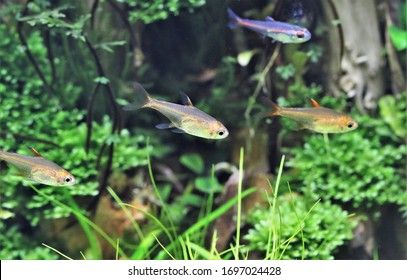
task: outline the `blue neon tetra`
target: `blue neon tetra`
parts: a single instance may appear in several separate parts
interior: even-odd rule
[[[307,41],[311,38],[311,34],[306,28],[291,24],[277,21],[270,17],[266,17],[265,21],[260,21],[244,19],[238,17],[229,7],[227,11],[230,19],[228,26],[232,29],[239,27],[244,27],[259,33],[264,36],[271,37],[275,41],[279,41],[283,43],[302,43]]]

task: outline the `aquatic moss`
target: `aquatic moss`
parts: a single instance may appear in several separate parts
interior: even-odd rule
[[[286,178],[292,183],[303,182],[303,192],[315,198],[329,199],[352,205],[354,208],[377,209],[382,205],[388,203],[393,203],[402,207],[406,202],[406,181],[405,164],[406,146],[402,138],[398,137],[386,123],[380,118],[374,119],[368,116],[362,116],[357,118],[360,127],[355,131],[343,134],[329,135],[329,146],[327,146],[322,134],[311,134],[305,138],[303,146],[284,150],[294,156],[287,162],[292,169]]]
[[[349,219],[349,214],[339,206],[327,201],[320,202],[310,211],[315,201],[309,198],[294,193],[290,194],[287,193],[278,197],[278,218],[273,217],[273,213],[271,208],[257,208],[250,212],[247,218],[247,222],[251,227],[243,238],[248,241],[247,250],[251,252],[255,251],[264,256],[273,242],[269,242],[270,232],[273,232],[273,228],[278,232],[277,239],[278,244],[275,249],[279,252],[274,254],[285,260],[300,259],[312,260],[323,259],[333,259],[337,248],[353,237],[352,230],[356,225],[356,220]]]

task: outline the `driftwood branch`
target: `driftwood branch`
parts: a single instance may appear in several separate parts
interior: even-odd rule
[[[55,95],[52,88],[46,80],[44,75],[41,70],[32,53],[25,38],[22,30],[23,28],[23,21],[18,21],[17,26],[17,31],[19,39],[21,43],[24,47],[25,49],[25,53],[30,62],[33,66],[35,70],[35,71],[41,80],[49,95],[51,96],[55,96]],[[28,14],[28,4],[33,0],[27,0],[21,16],[24,17]]]
[[[324,3],[326,22],[329,29],[328,34],[330,45],[330,55],[332,58],[330,61],[329,70],[331,78],[329,88],[332,90],[334,95],[338,95],[345,91],[349,97],[354,97],[360,110],[362,111],[375,109],[377,105],[377,101],[384,93],[384,78],[382,70],[383,63],[381,53],[383,46],[380,37],[378,20],[375,1],[371,0],[362,0],[358,1],[344,0],[330,0],[329,4]]]

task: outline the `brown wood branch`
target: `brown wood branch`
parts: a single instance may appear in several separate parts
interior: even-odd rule
[[[56,70],[54,60],[54,56],[52,48],[50,32],[47,28],[45,31],[44,40],[46,46],[47,52],[47,57],[50,64],[51,70],[51,81],[50,85],[52,88],[56,80]]]
[[[46,144],[51,146],[60,148],[61,146],[51,141],[46,140],[34,137],[27,135],[20,134],[16,133],[11,133],[11,134],[13,137],[27,140],[37,142]],[[0,132],[0,138],[6,137],[9,133],[4,132]]]
[[[107,0],[107,1],[117,12],[128,30],[128,31],[130,35],[130,47],[133,51],[135,49],[138,44],[137,39],[137,37],[132,27],[130,21],[129,23],[128,17],[125,11],[122,10],[115,2],[111,0]]]
[[[27,57],[32,65],[34,67],[35,71],[41,80],[48,93],[51,97],[55,95],[52,88],[46,80],[44,75],[34,57],[34,56],[31,51],[25,38],[22,30],[23,28],[23,21],[19,20],[17,24],[17,28],[16,28],[20,42],[23,45],[25,49],[25,53]],[[33,0],[27,0],[27,1],[22,12],[21,17],[25,17],[28,13],[28,4]]]
[[[96,11],[98,7],[99,3],[99,0],[95,0],[92,5],[91,12],[91,19],[90,24],[91,22],[91,29],[94,30],[94,24]]]
[[[87,107],[86,123],[87,125],[87,134],[85,148],[86,153],[89,153],[92,135],[92,130],[93,126],[92,119],[93,113],[93,109],[94,101],[99,89],[100,85],[100,83],[96,83],[96,84],[89,100]]]

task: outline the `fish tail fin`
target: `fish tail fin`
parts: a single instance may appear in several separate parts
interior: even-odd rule
[[[241,20],[229,7],[227,10],[229,17],[230,20],[228,24],[229,28],[233,29],[237,29],[235,28],[239,27],[239,21]]]
[[[134,83],[134,87],[136,94],[136,100],[129,104],[121,108],[125,111],[130,111],[140,109],[140,108],[147,107],[151,101],[151,98],[148,93],[141,84],[138,83]]]
[[[264,119],[264,117],[269,117],[280,116],[281,114],[281,107],[268,98],[264,97],[262,97],[262,101],[263,103],[271,108],[271,111],[262,114]]]

